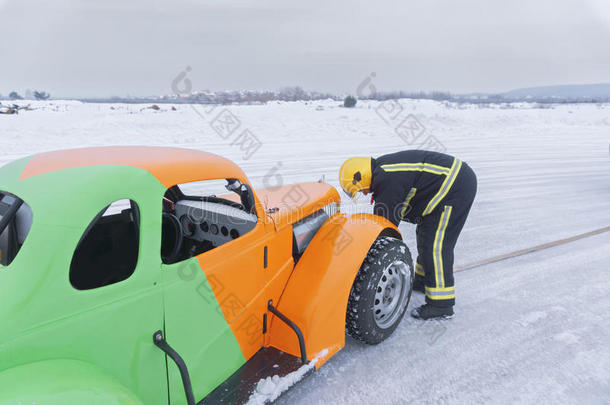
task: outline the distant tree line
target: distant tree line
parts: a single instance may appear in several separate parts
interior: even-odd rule
[[[524,97],[506,96],[502,94],[477,94],[455,95],[449,92],[438,91],[426,92],[421,91],[417,92],[393,91],[389,92],[376,92],[367,96],[361,97],[361,99],[382,101],[394,99],[419,99],[449,102],[479,104],[483,103],[488,104],[496,104],[518,102],[525,102],[545,104],[582,103],[605,103],[610,102],[610,96],[606,97],[557,97],[553,96],[541,97]]]
[[[328,99],[343,103],[345,107],[354,107],[358,99],[382,101],[396,99],[432,100],[442,102],[481,104],[496,104],[520,102],[525,102],[545,104],[572,103],[610,103],[610,96],[606,97],[522,97],[506,96],[502,94],[472,94],[458,95],[443,91],[424,92],[400,91],[376,91],[366,95],[348,96],[324,92],[308,91],[299,86],[289,86],[276,91],[261,90],[207,91],[198,91],[187,94],[174,94],[158,97],[120,97],[79,99],[86,102],[143,103],[182,103],[205,104],[263,104],[274,101],[305,101],[324,100]],[[12,90],[7,97],[11,100],[33,99],[40,100],[48,100],[51,95],[45,91],[28,91],[24,98],[17,92]]]
[[[202,91],[196,92],[186,95],[172,95],[164,96],[156,100],[168,102],[180,102],[210,104],[253,103],[259,104],[274,101],[306,101],[328,99],[339,100],[340,98],[334,94],[312,91],[306,91],[299,86],[285,87],[277,91],[255,91],[251,90],[231,91]]]
[[[358,99],[350,94],[346,97],[336,94],[303,90],[300,86],[294,87],[286,87],[278,91],[225,91],[211,92],[205,91],[197,92],[187,95],[172,95],[154,99],[148,99],[144,101],[174,102],[212,104],[251,103],[266,103],[270,101],[306,101],[330,99],[337,101],[343,100],[343,105],[347,107],[353,107]],[[484,103],[495,104],[517,102],[532,102],[545,104],[558,103],[597,103],[610,102],[610,97],[604,98],[597,97],[583,98],[572,98],[540,97],[536,98],[526,97],[517,98],[513,97],[507,97],[501,94],[487,94],[455,95],[449,92],[439,91],[425,92],[390,91],[386,92],[377,92],[359,97],[360,99],[382,101],[394,99],[406,99],[431,100],[444,102],[471,103],[477,104]]]
[[[37,100],[47,100],[50,98],[50,94],[48,92],[35,90],[31,95],[31,97],[26,97],[30,99],[32,98],[32,97]],[[13,100],[22,100],[25,98],[19,94],[19,93],[15,91],[11,91],[8,96],[8,99]],[[3,99],[2,95],[0,95],[0,99]],[[28,96],[28,94],[25,95]]]

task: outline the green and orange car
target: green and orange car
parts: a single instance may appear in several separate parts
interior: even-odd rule
[[[258,383],[268,377],[318,369],[345,345],[345,334],[374,345],[389,336],[401,320],[410,299],[413,270],[410,254],[394,224],[376,215],[340,213],[340,196],[332,186],[322,182],[302,183],[254,191],[242,170],[228,159],[196,150],[156,147],[103,147],[50,152],[20,159],[0,169],[0,404],[146,404],[228,404],[248,402]]]

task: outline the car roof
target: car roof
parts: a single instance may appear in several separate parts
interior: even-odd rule
[[[41,153],[33,156],[27,163],[19,176],[19,180],[47,173],[66,169],[90,166],[113,165],[129,166],[145,170],[150,173],[162,184],[167,188],[178,184],[201,180],[224,178],[235,178],[241,181],[247,181],[245,174],[235,163],[223,157],[210,153],[192,149],[149,146],[111,146],[109,147],[95,147],[64,150]]]

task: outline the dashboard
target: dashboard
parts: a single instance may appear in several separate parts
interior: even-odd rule
[[[187,238],[195,240],[199,242],[209,242],[216,247],[235,239],[249,232],[256,226],[257,220],[257,216],[246,212],[238,208],[220,203],[206,201],[184,200],[180,200],[175,203],[175,213],[180,223],[182,234]]]

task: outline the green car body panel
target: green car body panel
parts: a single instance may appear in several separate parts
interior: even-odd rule
[[[13,262],[0,270],[0,404],[184,404],[186,400],[178,369],[152,342],[153,332],[163,330],[173,347],[187,358],[194,357],[205,359],[204,364],[188,364],[196,398],[202,398],[246,361],[216,301],[202,305],[198,289],[209,288],[203,271],[191,271],[199,266],[195,258],[172,265],[163,265],[160,256],[161,234],[161,202],[166,189],[151,173],[139,168],[117,165],[88,166],[54,171],[22,179],[20,174],[30,158],[24,158],[0,168],[0,189],[20,197],[32,209],[33,219],[29,235]],[[133,275],[121,282],[90,290],[77,290],[70,284],[69,271],[74,251],[88,225],[109,203],[128,198],[137,204],[140,215],[138,262]],[[188,327],[189,334],[171,332]]]

